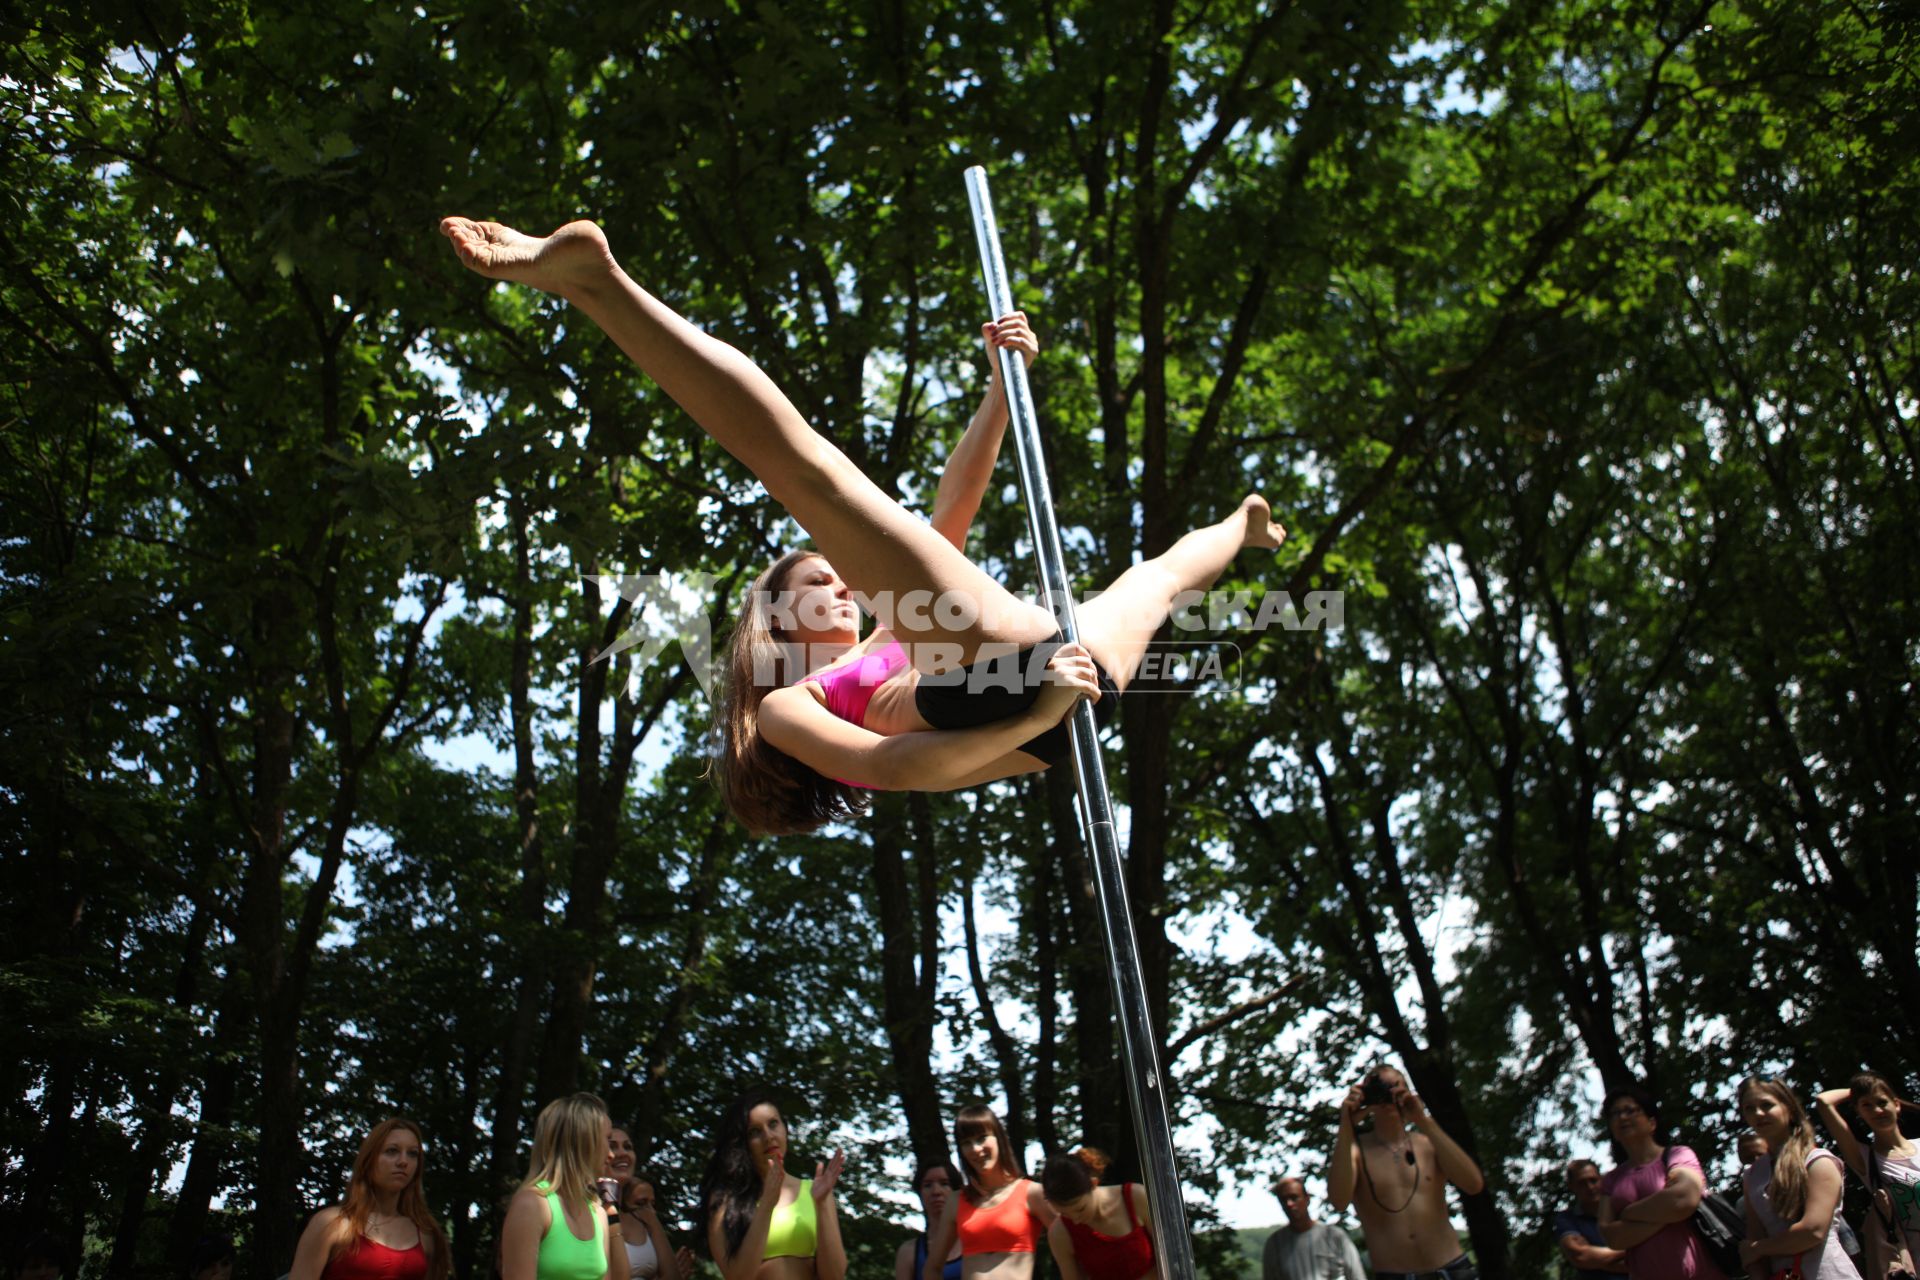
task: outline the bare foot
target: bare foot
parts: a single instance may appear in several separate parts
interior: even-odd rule
[[[591,221],[572,221],[545,238],[533,237],[496,222],[478,222],[461,217],[444,217],[439,227],[453,244],[463,264],[484,277],[521,283],[562,296],[592,288],[609,277],[616,268],[604,233]]]
[[[1251,494],[1243,501],[1240,511],[1246,522],[1242,546],[1247,547],[1257,547],[1269,549],[1279,549],[1286,537],[1286,530],[1272,519],[1269,505],[1263,497],[1257,494]]]

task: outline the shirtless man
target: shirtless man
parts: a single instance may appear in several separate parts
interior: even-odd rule
[[[1444,1187],[1449,1182],[1468,1195],[1481,1193],[1485,1182],[1478,1167],[1427,1113],[1399,1070],[1385,1065],[1373,1068],[1349,1092],[1340,1109],[1340,1125],[1332,1157],[1328,1201],[1336,1214],[1352,1202],[1359,1216],[1375,1280],[1474,1280],[1477,1275],[1449,1218]]]

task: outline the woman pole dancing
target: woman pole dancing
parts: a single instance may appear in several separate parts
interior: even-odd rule
[[[1224,520],[1189,533],[1162,555],[1131,568],[1077,613],[1083,646],[1061,644],[1052,614],[1017,598],[963,555],[966,529],[992,471],[987,465],[944,491],[931,526],[906,511],[809,425],[766,375],[737,350],[695,328],[623,273],[597,225],[575,221],[540,239],[494,223],[452,217],[441,223],[465,266],[488,278],[520,282],[561,297],[584,312],[714,439],[752,472],[813,539],[818,551],[789,553],[759,576],[735,634],[721,722],[720,786],[732,811],[751,831],[774,834],[806,831],[862,811],[864,790],[952,790],[1047,768],[1070,750],[1063,720],[1077,698],[1092,698],[1105,718],[1179,595],[1209,587],[1243,546],[1277,548],[1284,536],[1264,499],[1251,494]],[[854,592],[873,605],[878,625],[862,642]]]

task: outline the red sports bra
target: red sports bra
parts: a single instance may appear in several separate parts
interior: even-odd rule
[[[1021,1179],[1012,1186],[998,1203],[989,1208],[977,1207],[965,1191],[960,1196],[956,1218],[963,1256],[981,1254],[1035,1252],[1041,1228],[1028,1207],[1029,1180]]]
[[[1153,1270],[1154,1256],[1153,1241],[1135,1214],[1132,1197],[1133,1184],[1122,1184],[1121,1190],[1131,1230],[1123,1236],[1110,1236],[1064,1217],[1060,1219],[1073,1243],[1075,1259],[1085,1280],[1137,1280]]]
[[[422,1243],[408,1249],[397,1250],[361,1235],[333,1258],[322,1273],[324,1280],[424,1280],[430,1270]]]

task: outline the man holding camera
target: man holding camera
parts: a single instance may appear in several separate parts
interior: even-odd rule
[[[1329,1179],[1329,1204],[1337,1213],[1353,1202],[1363,1229],[1375,1280],[1475,1280],[1477,1272],[1465,1253],[1448,1214],[1444,1187],[1449,1182],[1470,1196],[1485,1188],[1480,1169],[1427,1113],[1399,1070],[1383,1065],[1371,1069],[1343,1100]]]

